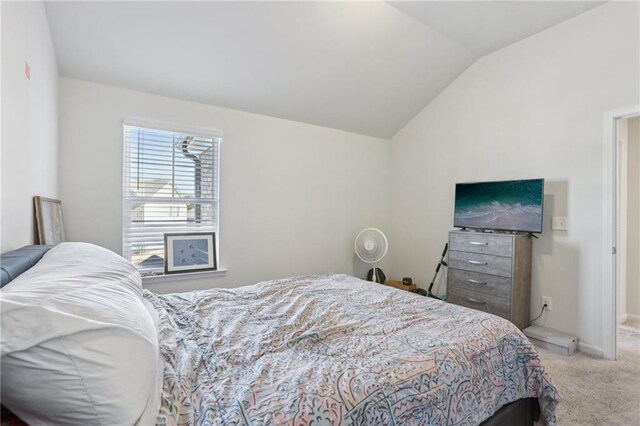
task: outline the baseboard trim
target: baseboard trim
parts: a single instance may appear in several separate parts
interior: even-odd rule
[[[628,314],[624,313],[626,314],[621,314],[618,323],[618,325],[620,325],[627,321],[629,318],[628,319]]]
[[[640,322],[640,315],[626,313],[624,317],[625,317],[624,321],[629,321]]]
[[[595,347],[584,343],[580,341],[578,343],[578,350],[586,354],[602,358],[603,356],[603,350],[600,348]]]

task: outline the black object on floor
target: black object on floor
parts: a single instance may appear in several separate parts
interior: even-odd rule
[[[367,280],[379,283],[384,283],[386,280],[386,276],[382,270],[378,268],[373,268],[368,272],[367,276]]]

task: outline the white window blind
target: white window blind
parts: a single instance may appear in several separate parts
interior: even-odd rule
[[[218,236],[218,203],[219,137],[164,130],[128,125],[124,126],[123,256],[131,261],[143,274],[163,273],[164,269],[164,234],[186,232],[215,232]]]

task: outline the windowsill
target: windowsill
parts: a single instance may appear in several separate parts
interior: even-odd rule
[[[148,284],[177,281],[181,281],[195,279],[201,279],[221,277],[225,276],[228,269],[222,268],[214,271],[210,271],[188,272],[172,274],[166,274],[143,276],[142,281],[143,285]]]

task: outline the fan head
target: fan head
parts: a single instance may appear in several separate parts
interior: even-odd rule
[[[361,231],[356,238],[355,243],[355,252],[360,259],[367,263],[376,263],[384,257],[388,249],[388,242],[386,237],[383,232],[375,228],[368,228]]]

